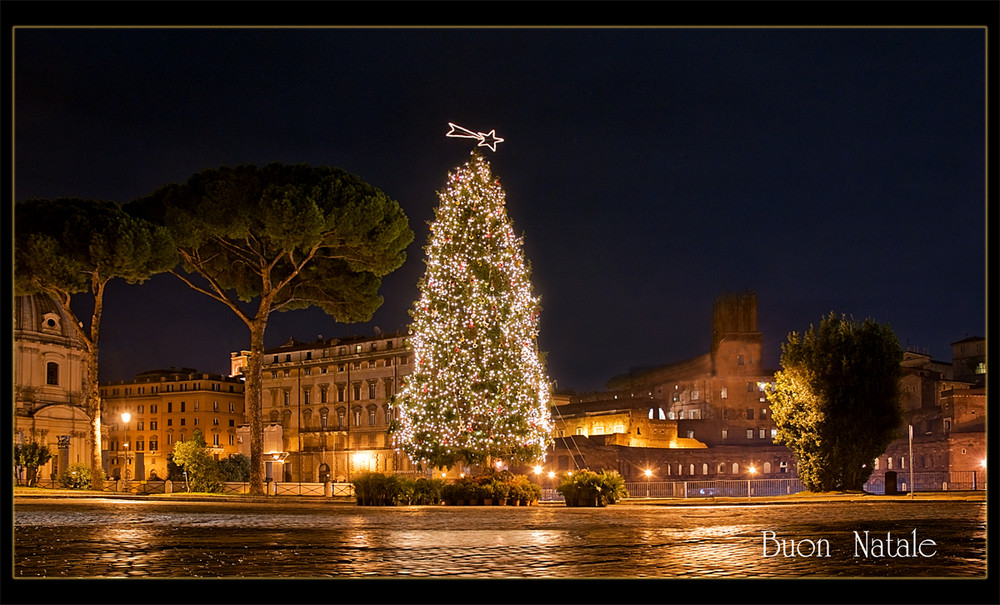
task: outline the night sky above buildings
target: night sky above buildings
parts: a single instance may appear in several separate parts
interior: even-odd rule
[[[125,202],[212,166],[271,162],[325,164],[352,171],[400,201],[416,234],[405,265],[383,280],[384,305],[368,324],[340,325],[316,309],[273,314],[265,345],[404,330],[424,267],[423,246],[448,172],[466,161],[471,141],[446,137],[449,122],[504,138],[488,157],[506,192],[509,216],[523,241],[542,306],[538,347],[548,353],[548,372],[560,389],[599,390],[610,377],[636,368],[681,361],[709,351],[713,302],[721,293],[755,290],[767,366],[775,368],[788,331],[804,331],[830,311],[889,323],[903,345],[949,362],[951,342],[986,333],[986,33],[984,27],[959,28],[348,28],[16,29],[14,41],[14,199],[72,196]],[[101,337],[101,380],[126,380],[145,370],[175,366],[228,374],[230,353],[249,347],[248,331],[230,310],[163,274],[138,287],[117,280],[108,290]]]

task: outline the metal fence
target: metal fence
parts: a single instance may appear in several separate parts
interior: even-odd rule
[[[798,478],[790,479],[723,480],[655,482],[637,481],[629,481],[625,484],[631,499],[648,498],[690,498],[713,497],[754,497],[796,494],[805,489]]]
[[[919,492],[948,491],[986,491],[986,469],[976,471],[932,471],[914,472],[912,478],[914,491]],[[864,487],[865,492],[883,495],[887,493],[884,473],[880,473],[869,478]],[[906,470],[896,471],[895,493],[905,493],[910,491],[910,473]]]

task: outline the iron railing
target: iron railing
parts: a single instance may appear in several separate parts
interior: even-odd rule
[[[625,485],[631,499],[650,498],[694,498],[717,497],[754,497],[784,495],[797,493],[806,489],[797,478],[786,479],[707,480],[689,481],[627,481]]]

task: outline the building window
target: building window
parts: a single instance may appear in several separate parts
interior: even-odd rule
[[[376,386],[374,382],[370,382],[368,385],[368,397],[371,401],[371,399],[375,399],[376,395]]]
[[[739,464],[734,462],[732,465],[732,473],[735,474],[739,474]]]
[[[220,445],[219,440],[219,434],[214,434],[213,437],[213,444],[214,446],[218,446]]]
[[[185,403],[186,402],[182,401],[180,403],[180,412],[183,413],[185,412]]]
[[[355,401],[360,400],[361,398],[361,387],[360,383],[353,385],[353,396]]]
[[[152,451],[157,451],[158,449],[158,443],[157,439],[154,437],[150,439],[149,444],[149,450]]]
[[[763,473],[766,474],[770,474],[771,472],[771,463],[769,462],[765,462],[763,466]]]
[[[154,431],[158,429],[158,421],[154,420],[149,421],[149,429]]]
[[[787,473],[788,467],[787,462],[783,461],[779,463],[779,473]]]
[[[174,419],[168,418],[167,421],[167,426],[172,426],[172,420]]]
[[[723,408],[722,412],[722,416],[723,420],[728,420],[729,418],[729,409],[727,408]]]
[[[213,417],[213,425],[218,426],[219,424],[219,420],[216,416],[214,419]]]
[[[747,429],[746,431],[746,435],[747,439],[753,439],[754,437],[754,430],[752,429]]]
[[[754,418],[754,412],[753,408],[747,408],[746,411],[746,419],[751,420],[755,419]]]
[[[289,391],[283,391],[282,393],[283,405],[285,406],[289,406],[290,404],[290,395]]]
[[[344,402],[345,394],[345,387],[339,385],[338,390],[338,402]]]
[[[158,411],[158,406],[155,404],[151,405],[150,406],[150,413],[152,414],[156,414]]]
[[[603,435],[604,433],[604,426],[602,425],[596,425],[593,430],[593,434],[596,435]]]
[[[344,411],[338,411],[337,415],[338,423],[338,428],[343,428],[345,423],[345,415]]]
[[[728,397],[728,390],[726,387],[722,387],[720,395],[721,399],[727,399]]]
[[[576,435],[586,435],[585,429],[581,427],[577,427],[576,430]]]
[[[183,426],[186,424],[186,420],[185,418],[181,418],[180,421],[180,425]]]
[[[230,434],[228,437],[228,441],[230,446],[234,445],[235,437],[234,435]]]
[[[376,424],[376,410],[373,408],[368,410],[368,414],[369,426],[375,426]]]
[[[728,430],[726,429],[722,429],[721,433],[721,437],[723,440],[727,440],[728,438]]]
[[[231,413],[235,413],[235,406],[234,402],[229,402],[229,412]]]
[[[766,437],[766,429],[764,428],[759,428],[759,438],[761,439],[765,439]]]
[[[691,401],[697,401],[699,398],[699,391],[697,390],[692,390],[691,393]]]
[[[303,404],[305,405],[309,405],[310,403],[310,391],[308,390],[303,390]]]
[[[874,459],[874,464],[873,466],[875,470],[879,470],[880,462],[879,458],[875,458],[877,459]]]
[[[199,419],[200,418],[196,417],[192,420],[194,420],[193,424],[196,426],[199,425]],[[183,425],[183,420],[182,423]]]
[[[168,433],[167,436],[167,444],[169,445],[173,443],[173,437],[172,433]]]
[[[773,427],[770,431],[770,436],[772,440],[777,438],[777,429],[773,429]]]

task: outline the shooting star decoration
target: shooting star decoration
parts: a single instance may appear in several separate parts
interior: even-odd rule
[[[491,130],[489,133],[475,132],[469,130],[453,123],[449,123],[450,130],[446,135],[447,137],[458,138],[468,138],[477,139],[479,142],[477,146],[482,146],[489,147],[492,151],[496,152],[496,145],[505,140],[495,136],[495,130]]]

